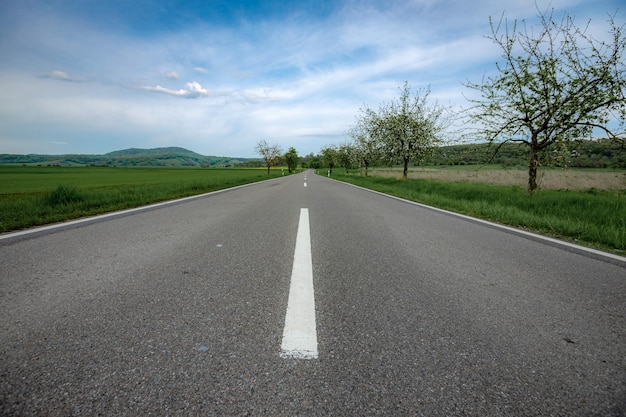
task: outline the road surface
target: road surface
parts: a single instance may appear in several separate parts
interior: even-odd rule
[[[623,259],[606,259],[373,193],[307,172],[181,202],[12,237],[0,238],[0,415],[212,416],[217,415],[318,416],[326,415],[445,416],[617,416],[626,414],[626,264]],[[286,330],[287,312],[312,301],[314,305],[314,334],[299,338],[315,344],[294,355],[283,338],[300,330]],[[290,288],[306,288],[299,280],[310,269],[313,293],[290,304]],[[308,222],[308,236],[299,230]],[[300,221],[305,208],[307,221]]]

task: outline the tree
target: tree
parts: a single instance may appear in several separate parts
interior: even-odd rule
[[[332,146],[328,146],[321,149],[322,159],[324,164],[325,163],[329,168],[329,173],[331,173],[332,175],[332,170],[334,166],[337,162],[337,151],[336,147]]]
[[[257,153],[261,155],[265,162],[267,169],[268,176],[269,175],[271,167],[277,164],[280,158],[282,152],[280,148],[277,144],[270,145],[264,140],[260,140],[257,144],[255,149]]]
[[[337,161],[339,164],[345,168],[347,174],[349,173],[349,169],[353,167],[352,166],[356,159],[355,154],[356,148],[354,144],[348,143],[344,143],[338,147],[336,151]]]
[[[381,158],[381,146],[375,139],[370,136],[368,129],[369,122],[365,117],[357,118],[357,124],[350,129],[347,134],[354,140],[354,155],[357,166],[365,166],[365,175],[367,178],[370,165],[376,164]]]
[[[314,169],[318,170],[317,169],[321,168],[322,164],[322,163],[319,157],[318,156],[314,156],[310,159],[309,166],[310,168]]]
[[[284,156],[285,161],[287,165],[289,173],[290,173],[297,168],[299,157],[295,148],[294,147],[290,147],[288,151]]]
[[[442,140],[441,136],[445,130],[446,126],[445,122],[449,113],[447,108],[429,102],[430,88],[420,89],[412,96],[409,84],[405,83],[399,98],[381,106],[378,113],[366,107],[363,111],[363,120],[370,137],[381,144],[381,149],[391,162],[398,161],[403,162],[403,179],[407,178],[409,161],[420,161],[432,154],[437,144]]]
[[[510,29],[504,15],[496,25],[490,18],[491,34],[490,39],[503,50],[502,62],[496,64],[498,75],[484,78],[481,84],[467,83],[468,87],[481,93],[482,98],[469,100],[475,105],[470,111],[470,121],[479,123],[479,132],[490,142],[518,142],[529,146],[529,168],[528,189],[532,194],[537,188],[537,170],[541,154],[552,145],[592,136],[593,131],[602,131],[610,138],[623,140],[623,133],[618,133],[608,127],[611,119],[619,121],[619,129],[623,131],[626,108],[625,94],[626,86],[626,72],[623,58],[626,42],[623,32],[625,26],[617,26],[612,16],[609,20],[610,41],[597,41],[586,33],[588,25],[582,29],[575,26],[573,18],[566,14],[560,22],[554,21],[553,14],[540,13],[540,29],[527,27],[524,21],[520,29],[516,20]]]

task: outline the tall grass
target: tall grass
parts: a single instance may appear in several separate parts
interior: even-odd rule
[[[70,205],[82,202],[85,198],[78,190],[76,187],[64,185],[60,185],[55,189],[49,193],[44,196],[44,204],[49,206]]]
[[[337,179],[399,197],[456,212],[505,224],[529,229],[588,245],[610,250],[622,254],[626,253],[626,191],[602,191],[593,189],[586,191],[555,191],[543,190],[531,195],[523,187],[493,185],[476,183],[458,183],[419,179],[400,180],[386,177],[367,177],[337,173],[332,175]]]
[[[0,167],[0,232],[4,232],[39,225],[139,206],[217,190],[279,176],[281,171],[271,171],[269,178],[266,170],[250,169],[163,169],[137,168],[67,167]]]

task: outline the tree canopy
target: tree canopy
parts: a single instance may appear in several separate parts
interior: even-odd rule
[[[537,169],[541,153],[553,144],[590,137],[594,131],[601,131],[611,138],[618,140],[624,140],[623,130],[626,113],[626,69],[624,61],[625,42],[624,27],[616,24],[613,17],[609,18],[609,40],[596,40],[587,34],[587,27],[580,28],[576,26],[573,17],[566,15],[558,22],[551,13],[541,13],[539,29],[527,26],[525,22],[514,21],[512,25],[503,17],[496,23],[490,18],[491,32],[489,38],[502,49],[502,62],[497,63],[498,74],[484,78],[481,83],[467,83],[468,87],[481,93],[481,99],[471,99],[473,107],[470,111],[470,120],[478,124],[479,134],[491,142],[519,142],[527,145],[530,150],[528,191],[533,192],[537,187]],[[609,123],[618,119],[618,126],[611,128]]]
[[[333,166],[337,163],[338,155],[338,150],[333,146],[329,146],[322,148],[321,153],[323,162],[327,165],[329,169],[329,173],[332,173]]]
[[[266,140],[260,140],[257,144],[255,149],[258,154],[264,159],[268,174],[269,175],[271,167],[277,164],[281,156],[282,152],[278,144],[269,145]]]
[[[352,148],[353,154],[353,159],[356,165],[365,167],[365,176],[368,176],[369,167],[376,164],[381,160],[382,154],[382,145],[374,138],[370,136],[366,117],[357,118],[357,124],[348,131],[348,135],[353,139],[354,144]]]
[[[438,143],[442,141],[441,137],[446,127],[446,122],[449,115],[449,109],[429,101],[430,88],[418,89],[413,95],[409,86],[407,82],[400,90],[400,97],[387,103],[382,104],[377,112],[367,107],[362,110],[362,116],[357,123],[362,139],[362,145],[369,146],[368,141],[375,141],[380,152],[388,159],[390,163],[399,162],[403,163],[403,178],[407,178],[409,161],[421,161],[432,153]]]
[[[284,156],[284,158],[288,168],[288,172],[290,173],[296,169],[298,163],[299,157],[295,148],[294,147],[290,147],[288,151]]]

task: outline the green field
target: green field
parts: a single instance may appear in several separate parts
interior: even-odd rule
[[[261,169],[139,168],[89,167],[42,167],[0,166],[0,232],[4,232],[71,219],[199,194],[281,176],[281,169],[272,170],[268,177],[266,169]]]
[[[626,190],[600,190],[595,188],[584,190],[542,190],[534,194],[528,194],[525,187],[482,183],[457,182],[423,179],[413,179],[403,180],[393,177],[374,176],[366,177],[356,174],[346,175],[343,170],[337,170],[332,173],[334,178],[388,194],[440,208],[517,227],[536,231],[552,236],[613,252],[622,255],[626,253]]]

